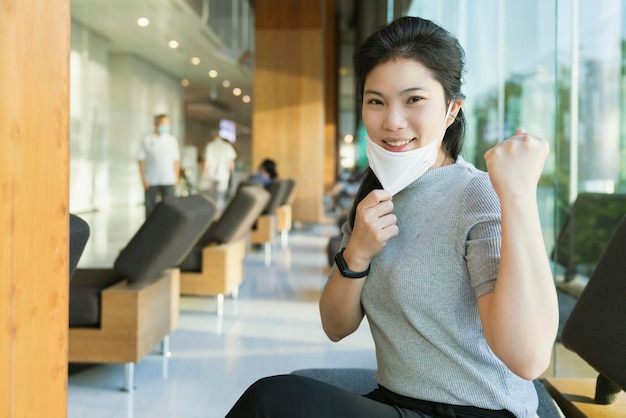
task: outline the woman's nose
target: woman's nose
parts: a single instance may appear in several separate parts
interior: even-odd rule
[[[394,131],[405,128],[407,125],[406,118],[403,111],[400,109],[390,106],[387,110],[383,122],[383,128],[389,130]]]

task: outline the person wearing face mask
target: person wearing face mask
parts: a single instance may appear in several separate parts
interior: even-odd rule
[[[416,17],[402,17],[373,34],[355,50],[354,61],[363,122],[368,134],[366,149],[370,167],[357,194],[347,222],[342,226],[343,240],[319,303],[323,329],[332,341],[339,341],[353,333],[367,317],[376,349],[378,389],[363,396],[299,375],[281,375],[261,379],[248,388],[226,417],[327,417],[359,418],[414,417],[513,417],[530,418],[538,416],[538,395],[532,381],[548,368],[558,325],[558,310],[555,286],[544,245],[536,200],[537,184],[549,151],[548,142],[521,129],[485,154],[487,172],[480,171],[459,156],[465,131],[461,86],[465,53],[454,36],[433,22]]]
[[[154,131],[142,138],[137,156],[141,178],[145,192],[145,209],[147,218],[158,201],[166,197],[175,195],[175,186],[178,180],[180,156],[178,140],[171,133],[170,118],[165,114],[159,114],[154,117]]]

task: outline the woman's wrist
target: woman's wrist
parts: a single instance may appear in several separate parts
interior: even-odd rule
[[[371,259],[367,258],[359,257],[358,254],[352,248],[348,246],[343,252],[343,257],[349,269],[356,272],[365,271],[369,268]]]

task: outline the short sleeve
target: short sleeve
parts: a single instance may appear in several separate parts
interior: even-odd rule
[[[477,298],[483,295],[494,291],[500,263],[501,239],[501,212],[499,200],[486,173],[477,177],[469,184],[464,197],[464,208],[463,221],[467,236],[465,254],[471,285],[474,289]]]

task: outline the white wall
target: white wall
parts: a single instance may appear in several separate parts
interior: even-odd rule
[[[108,185],[107,176],[107,153],[109,137],[109,101],[108,42],[103,38],[72,21],[71,30],[70,88],[70,211],[75,212],[87,211],[102,206],[101,198],[106,192]]]

